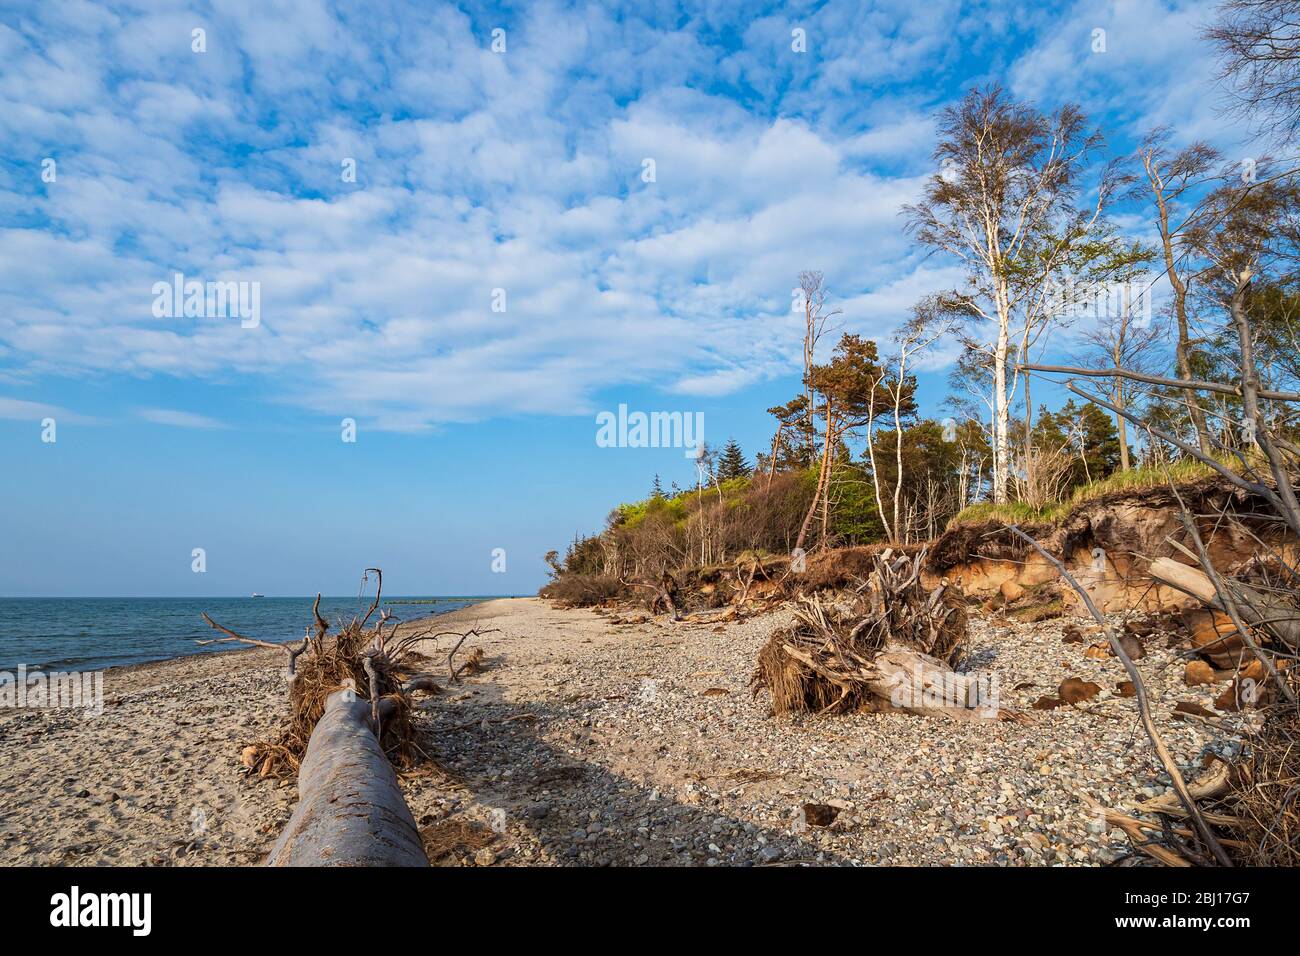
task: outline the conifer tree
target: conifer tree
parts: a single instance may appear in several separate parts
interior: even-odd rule
[[[734,439],[729,439],[724,448],[719,462],[717,478],[721,481],[750,476],[752,470],[745,458],[741,448]]]

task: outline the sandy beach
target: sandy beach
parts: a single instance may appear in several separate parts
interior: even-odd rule
[[[971,665],[997,675],[1003,704],[1032,714],[1031,724],[970,724],[896,714],[778,720],[747,688],[756,653],[784,612],[726,624],[621,623],[618,615],[552,608],[539,599],[500,599],[441,616],[440,626],[499,628],[466,644],[485,651],[487,669],[420,701],[420,739],[437,764],[403,777],[403,787],[432,861],[442,865],[1107,864],[1129,852],[1123,836],[1100,825],[1073,794],[1081,790],[1119,808],[1166,790],[1129,700],[1109,693],[1125,677],[1118,661],[1085,659],[1084,645],[1062,643],[1065,620],[1028,624],[973,620]],[[25,710],[0,711],[0,864],[254,865],[264,857],[297,801],[294,783],[246,776],[239,759],[242,746],[270,735],[286,706],[282,659],[275,652],[248,649],[108,671],[104,714]],[[1216,689],[1184,687],[1181,662],[1162,638],[1152,637],[1140,665],[1165,739],[1186,769],[1197,767],[1212,736],[1199,718],[1174,719],[1176,701],[1210,704]],[[1098,682],[1107,692],[1082,707],[1032,712],[1031,703],[1071,675]],[[808,826],[800,808],[809,803],[831,806],[836,816],[830,827]]]

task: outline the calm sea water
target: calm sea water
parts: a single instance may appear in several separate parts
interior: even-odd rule
[[[160,660],[184,655],[225,651],[245,646],[231,643],[199,647],[195,640],[224,636],[210,629],[200,616],[205,611],[216,621],[249,637],[275,642],[300,639],[311,620],[312,597],[297,598],[0,598],[0,669],[10,670],[18,666],[95,670],[110,666]],[[491,598],[474,596],[426,598],[385,598],[382,606],[404,621],[449,612]],[[352,598],[322,598],[321,612],[333,625],[365,612],[372,598]]]

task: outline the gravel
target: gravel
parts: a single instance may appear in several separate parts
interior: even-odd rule
[[[968,668],[995,675],[1001,706],[1032,714],[1031,724],[967,723],[897,714],[774,718],[765,692],[753,698],[747,685],[758,650],[784,616],[779,612],[728,625],[616,624],[589,610],[553,610],[531,601],[528,608],[494,622],[506,635],[489,651],[490,670],[424,705],[424,729],[455,788],[428,776],[408,782],[408,801],[442,816],[484,821],[493,809],[504,809],[508,821],[495,846],[500,864],[613,865],[1096,865],[1139,861],[1121,833],[1108,829],[1073,794],[1083,791],[1108,807],[1123,808],[1169,788],[1137,720],[1135,702],[1111,692],[1126,676],[1118,660],[1085,659],[1086,644],[1063,644],[1064,619],[1032,624],[973,618]],[[1243,716],[1225,716],[1226,729],[1171,718],[1174,702],[1187,699],[1211,707],[1216,688],[1187,688],[1182,681],[1183,660],[1160,634],[1148,638],[1140,665],[1160,730],[1186,775],[1194,776],[1207,752],[1231,753]],[[1078,706],[1033,712],[1031,704],[1071,675],[1097,682],[1107,693]],[[829,804],[840,811],[829,827],[808,826],[802,808],[806,803]],[[453,853],[440,862],[465,862],[465,854]]]
[[[1119,810],[1169,789],[1137,719],[1135,701],[1113,692],[1126,675],[1117,659],[1085,659],[1086,644],[1062,642],[1067,619],[1028,624],[974,616],[968,668],[995,676],[1002,706],[1032,715],[1031,724],[969,723],[896,714],[774,718],[765,692],[752,696],[748,685],[758,650],[785,617],[783,611],[728,624],[625,623],[589,610],[557,610],[534,598],[489,601],[438,619],[441,629],[481,624],[498,630],[470,640],[486,652],[486,670],[419,702],[416,720],[433,765],[402,777],[404,793],[437,865],[677,866],[868,865],[1091,865],[1144,863],[1123,836],[1087,811],[1076,792]],[[15,711],[0,715],[0,864],[221,865],[258,863],[274,840],[297,800],[293,782],[246,777],[238,761],[241,746],[269,735],[286,708],[280,657],[271,652],[253,651],[195,657],[109,672],[104,716],[87,718],[59,711]],[[1138,665],[1149,689],[1155,720],[1185,775],[1194,777],[1207,753],[1232,757],[1248,715],[1173,720],[1173,704],[1185,700],[1209,708],[1223,685],[1189,688],[1182,681],[1184,660],[1163,634],[1151,636]],[[1079,706],[1036,712],[1030,705],[1069,676],[1097,682],[1105,693]],[[829,826],[807,824],[805,804],[833,807],[814,816]],[[445,662],[446,638],[430,657]]]

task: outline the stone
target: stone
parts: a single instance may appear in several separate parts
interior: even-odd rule
[[[1184,670],[1184,681],[1187,686],[1197,686],[1213,684],[1215,680],[1215,672],[1209,663],[1199,659],[1189,661]]]
[[[1078,703],[1092,698],[1098,695],[1102,688],[1096,683],[1089,681],[1085,681],[1077,677],[1071,677],[1062,682],[1058,689],[1058,695],[1062,701],[1068,704]]]
[[[1025,589],[1013,580],[1009,579],[1002,582],[999,587],[999,591],[1005,601],[1010,603],[1020,599],[1025,593]]]

